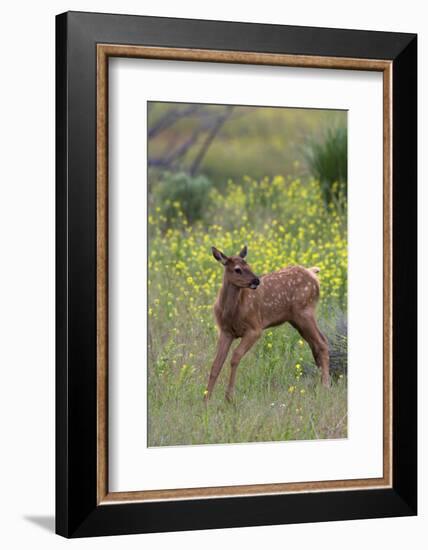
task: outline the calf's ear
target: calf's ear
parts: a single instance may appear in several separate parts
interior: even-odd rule
[[[227,263],[228,259],[229,258],[225,255],[219,250],[215,247],[213,246],[211,247],[212,253],[215,259],[224,265]]]
[[[239,254],[240,257],[244,259],[247,255],[248,249],[247,250],[247,245],[245,245],[242,249]]]

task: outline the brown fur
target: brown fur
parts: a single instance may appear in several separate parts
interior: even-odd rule
[[[205,398],[209,400],[218,376],[234,339],[242,338],[233,353],[231,363],[231,373],[226,397],[229,401],[233,396],[237,366],[245,353],[251,348],[261,335],[264,329],[289,322],[310,345],[316,364],[321,368],[323,385],[329,386],[329,357],[327,340],[318,327],[315,317],[315,310],[319,297],[320,284],[317,275],[319,268],[313,267],[308,269],[301,266],[289,266],[258,278],[244,259],[247,253],[246,247],[236,256],[227,257],[213,246],[213,257],[224,265],[223,283],[214,306],[214,312],[219,331],[219,337],[216,356],[212,365]]]

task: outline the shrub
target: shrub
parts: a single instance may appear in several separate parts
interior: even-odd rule
[[[348,360],[348,337],[347,316],[340,312],[335,321],[334,331],[329,340],[330,366],[330,372],[332,379],[336,379],[339,377],[347,374]]]
[[[212,186],[211,181],[203,175],[193,177],[185,173],[177,173],[164,175],[163,181],[160,187],[160,199],[164,206],[164,214],[168,220],[173,220],[177,214],[177,207],[184,214],[190,224],[194,223],[195,221],[203,218],[204,209],[206,206],[207,197]]]
[[[333,201],[337,203],[346,198],[347,186],[347,127],[339,126],[334,128],[329,128],[321,139],[314,139],[309,141],[304,151],[304,155],[309,171],[320,183],[325,203],[328,204]]]

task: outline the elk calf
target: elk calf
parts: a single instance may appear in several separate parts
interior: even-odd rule
[[[307,269],[301,266],[292,266],[283,268],[278,271],[257,277],[246,262],[247,250],[246,245],[238,255],[229,257],[213,246],[212,252],[215,259],[224,266],[223,282],[214,307],[215,318],[219,329],[219,336],[216,355],[210,373],[205,399],[209,399],[234,339],[241,338],[232,355],[230,377],[225,399],[231,401],[233,397],[237,368],[241,359],[260,337],[264,329],[289,322],[309,344],[316,364],[321,369],[322,384],[329,387],[329,358],[328,341],[318,327],[315,316],[315,310],[319,297],[319,281],[316,275],[319,271],[316,267]]]

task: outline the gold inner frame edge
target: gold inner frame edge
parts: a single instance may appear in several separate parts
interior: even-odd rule
[[[392,129],[392,61],[296,55],[232,51],[120,45],[116,44],[97,44],[97,92],[96,99],[97,133],[97,168],[96,185],[97,211],[96,215],[97,233],[96,253],[97,257],[97,367],[97,505],[105,505],[116,503],[169,500],[236,497],[273,494],[385,488],[392,486]],[[232,486],[119,492],[109,492],[108,485],[108,61],[109,57],[119,57],[264,65],[352,70],[377,71],[383,73],[383,477],[379,478],[263,484]]]

